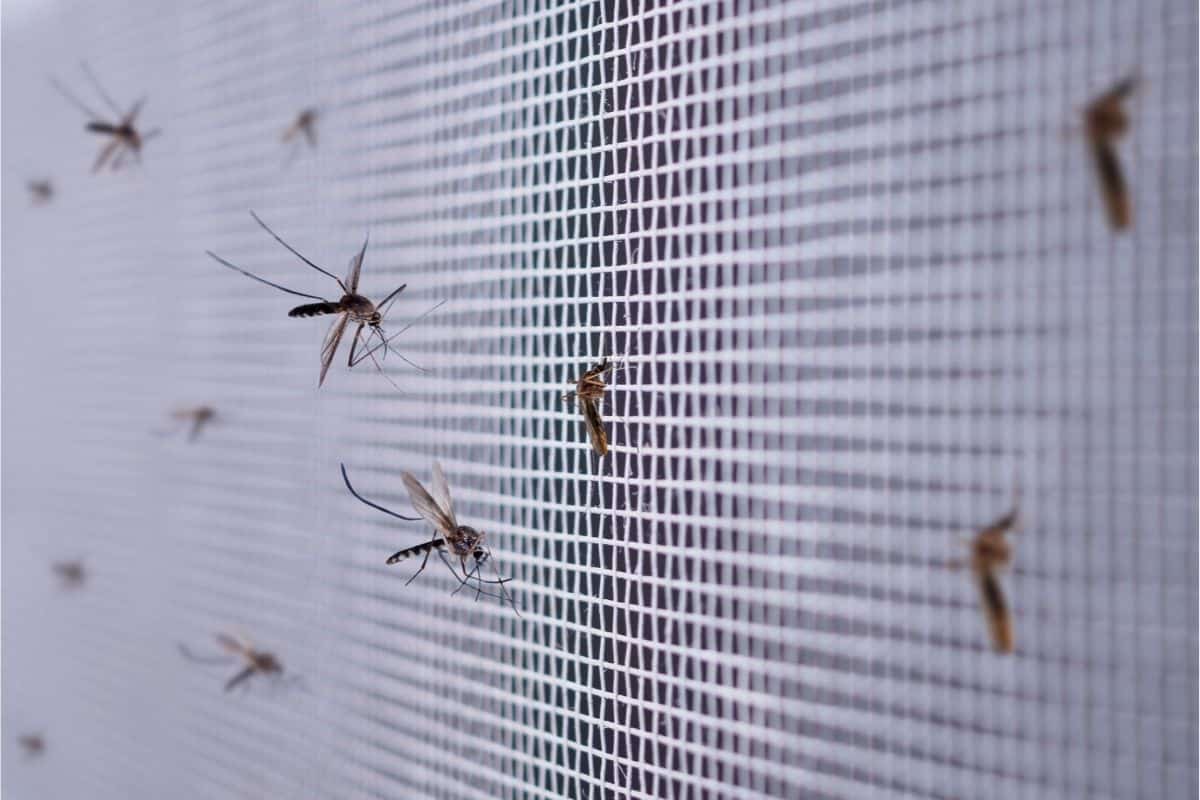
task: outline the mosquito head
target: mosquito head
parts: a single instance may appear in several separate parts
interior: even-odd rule
[[[379,328],[382,323],[382,315],[378,310],[371,313],[367,323],[374,328]]]

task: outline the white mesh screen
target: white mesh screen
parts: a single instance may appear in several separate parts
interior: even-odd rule
[[[1187,2],[999,2],[423,3],[149,2],[6,4],[3,37],[4,791],[13,797],[667,797],[1184,797],[1197,790],[1197,8]],[[340,356],[321,392],[315,389],[324,322],[286,318],[293,299],[220,268],[205,249],[308,293],[332,290],[253,224],[251,208],[308,257],[338,273],[370,232],[362,288],[375,299],[406,282],[391,328],[447,300],[399,341],[425,375],[387,360],[400,394],[365,365],[348,373]],[[445,466],[461,519],[486,531],[523,614],[460,592],[437,563],[406,588],[416,563],[388,568],[385,557],[429,534],[358,504],[340,484],[339,461],[368,498],[410,514],[399,472],[427,477],[435,458]],[[1116,236],[1106,226],[1077,114],[1089,98],[1135,70],[1142,78],[1121,152],[1134,191],[1135,229]],[[137,170],[89,176],[97,145],[45,76],[88,92],[78,60],[85,57],[121,104],[148,93],[144,122],[164,129]],[[992,653],[969,572],[954,568],[974,530],[1008,510],[1019,486],[1024,522],[1004,584],[1015,613],[1017,653]],[[175,645],[205,648],[216,630],[244,630],[304,682],[221,693],[230,670],[186,663]],[[624,361],[605,406],[613,452],[598,462],[563,390],[602,355]],[[155,435],[173,406],[211,402],[221,416],[199,440]],[[318,149],[293,153],[279,136],[304,106],[320,107]],[[90,582],[76,594],[57,587],[49,562],[82,557]],[[45,174],[56,180],[53,204],[30,209],[23,182]],[[14,737],[44,730],[46,756],[25,760]]]

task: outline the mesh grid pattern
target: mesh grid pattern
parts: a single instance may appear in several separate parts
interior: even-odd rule
[[[128,0],[102,10],[67,1],[9,14],[4,28],[4,630],[4,785],[14,797],[1158,797],[1194,795],[1197,783],[1196,4],[847,2],[574,3],[204,2],[174,9]],[[304,254],[337,273],[370,233],[362,287],[374,299],[407,282],[391,328],[447,300],[399,341],[424,374],[387,361],[401,395],[368,369],[335,364],[325,389],[315,391],[322,323],[285,318],[290,299],[219,268],[205,249],[306,293],[332,290],[253,225],[251,207]],[[523,613],[461,595],[436,563],[410,586],[385,556],[429,534],[357,504],[340,483],[339,461],[366,497],[408,514],[400,471],[427,479],[434,459],[445,465],[461,521],[484,529]],[[147,123],[164,127],[140,170],[94,178],[78,115],[48,92],[46,72],[86,89],[74,64],[83,55],[123,103],[148,92]],[[1143,79],[1122,153],[1133,184],[1136,227],[1125,237],[1109,233],[1077,127],[1081,105],[1135,68]],[[992,654],[964,558],[969,534],[1007,510],[1019,490],[1024,523],[1005,585],[1016,613],[1017,654]],[[202,646],[221,629],[245,630],[304,682],[221,695],[227,673],[182,662],[174,643]],[[563,390],[603,355],[623,362],[605,407],[613,453],[598,462]],[[171,406],[212,402],[220,417],[197,443],[154,434]],[[278,136],[304,106],[320,108],[318,149],[292,153]],[[92,575],[81,595],[55,590],[48,561],[83,556]],[[47,209],[28,209],[22,181],[38,170],[54,175],[60,195]],[[51,747],[42,763],[25,763],[9,745],[16,732],[41,726]]]

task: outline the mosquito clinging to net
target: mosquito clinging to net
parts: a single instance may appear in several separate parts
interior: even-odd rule
[[[473,580],[476,585],[476,596],[494,597],[513,606],[515,612],[516,606],[504,586],[512,578],[501,578],[492,562],[496,579],[484,579],[480,573],[482,566],[491,559],[491,551],[483,545],[484,533],[458,523],[446,480],[439,463],[434,462],[430,494],[411,473],[402,472],[402,478],[413,505],[421,517],[406,517],[368,500],[359,494],[350,483],[345,466],[341,466],[343,479],[350,493],[362,503],[396,518],[407,521],[418,521],[422,517],[433,526],[438,535],[433,539],[398,551],[389,557],[386,563],[392,565],[418,555],[422,556],[422,564],[404,585],[412,583],[425,568],[432,552],[436,552],[459,583],[456,593]],[[484,590],[484,585],[498,586],[500,594],[496,595]],[[468,559],[473,563],[468,569]],[[452,559],[458,559],[457,567]]]
[[[1019,526],[1019,515],[1016,503],[1011,511],[978,532],[971,543],[970,566],[979,591],[981,603],[995,650],[1004,653],[1011,653],[1015,647],[1011,613],[999,582],[998,571],[1011,565],[1012,549],[1005,536]]]
[[[85,567],[81,561],[55,562],[52,566],[53,571],[60,581],[63,589],[76,589],[82,587],[86,581],[87,575]]]
[[[54,193],[54,188],[52,182],[48,179],[40,179],[27,181],[27,188],[30,194],[31,204],[35,206],[42,206],[47,204],[53,199]]]
[[[191,661],[204,664],[229,663],[231,657],[243,661],[243,668],[229,678],[223,687],[227,693],[256,674],[267,676],[281,677],[283,673],[283,665],[274,654],[254,648],[249,642],[239,637],[222,633],[216,635],[216,642],[228,655],[209,658],[195,655],[184,645],[179,645],[180,652]]]
[[[1091,150],[1100,187],[1110,225],[1114,230],[1123,230],[1132,226],[1132,203],[1128,184],[1116,150],[1116,141],[1127,133],[1129,126],[1129,116],[1124,107],[1125,102],[1133,93],[1137,86],[1137,78],[1131,77],[1120,82],[1093,100],[1084,111],[1085,132]]]
[[[342,293],[341,298],[336,301],[290,289],[262,278],[239,267],[207,250],[207,254],[219,263],[254,280],[293,295],[319,301],[298,306],[289,311],[288,317],[303,318],[326,315],[336,316],[325,338],[321,351],[321,365],[318,386],[322,385],[348,325],[353,322],[356,326],[348,359],[350,369],[369,358],[380,374],[395,387],[400,389],[385,373],[375,354],[382,347],[385,358],[391,342],[399,333],[387,338],[382,329],[383,321],[398,295],[406,288],[406,284],[401,285],[376,304],[358,292],[358,284],[369,239],[365,241],[359,252],[351,258],[345,279],[340,278],[309,260],[288,244],[251,211],[251,217],[279,243],[308,266],[336,281]],[[380,342],[373,347],[369,347],[373,336],[378,336]],[[415,368],[419,368],[399,353],[401,359]],[[368,329],[367,336],[363,336],[364,327]],[[366,351],[359,354],[359,347]]]
[[[600,457],[608,454],[608,439],[603,426],[603,421],[600,411],[600,404],[604,399],[607,389],[604,376],[620,367],[605,357],[586,371],[575,381],[576,389],[561,396],[564,402],[575,399],[583,416],[584,423],[593,449]]]
[[[145,97],[136,101],[128,111],[123,111],[105,90],[87,64],[83,63],[81,67],[99,95],[115,116],[111,121],[98,114],[81,101],[55,79],[51,77],[51,82],[55,89],[89,118],[85,131],[109,137],[109,141],[100,151],[93,165],[92,172],[98,172],[107,165],[115,172],[124,165],[126,155],[131,154],[140,164],[142,147],[148,140],[160,134],[159,128],[142,133],[137,127],[137,119],[146,101]]]
[[[283,143],[292,145],[289,163],[296,155],[300,147],[300,136],[306,142],[310,150],[315,150],[317,146],[317,133],[316,124],[320,114],[316,108],[306,108],[299,112],[295,119],[284,132],[280,138]]]

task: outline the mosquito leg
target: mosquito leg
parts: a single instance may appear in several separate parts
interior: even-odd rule
[[[385,378],[397,391],[403,394],[404,392],[384,371],[378,360],[374,357],[373,350],[367,352],[375,367],[381,376]]]
[[[230,657],[225,656],[209,657],[199,656],[193,653],[184,644],[180,643],[177,646],[181,654],[187,659],[196,663],[212,665],[221,664],[227,664],[231,661]]]
[[[497,582],[503,599],[501,600],[502,604],[506,600],[513,609],[517,616],[521,617],[520,612],[511,596],[507,591],[504,585],[506,580],[501,578],[493,560],[493,571],[497,578]]]
[[[114,112],[119,120],[125,114],[111,98],[100,83],[91,69],[87,62],[81,62],[82,69],[95,87],[102,98]]]
[[[427,316],[447,302],[443,300],[433,306],[411,322],[406,325],[396,333],[388,337],[386,341],[390,343]],[[383,345],[377,345],[368,352],[372,353]]]
[[[407,586],[413,582],[421,573],[425,569],[430,555],[436,547],[432,547],[426,551],[422,563],[418,570],[405,582],[405,586]]]
[[[66,99],[84,113],[90,120],[102,120],[102,117],[95,112],[64,87],[57,79],[50,77],[50,84]]]

